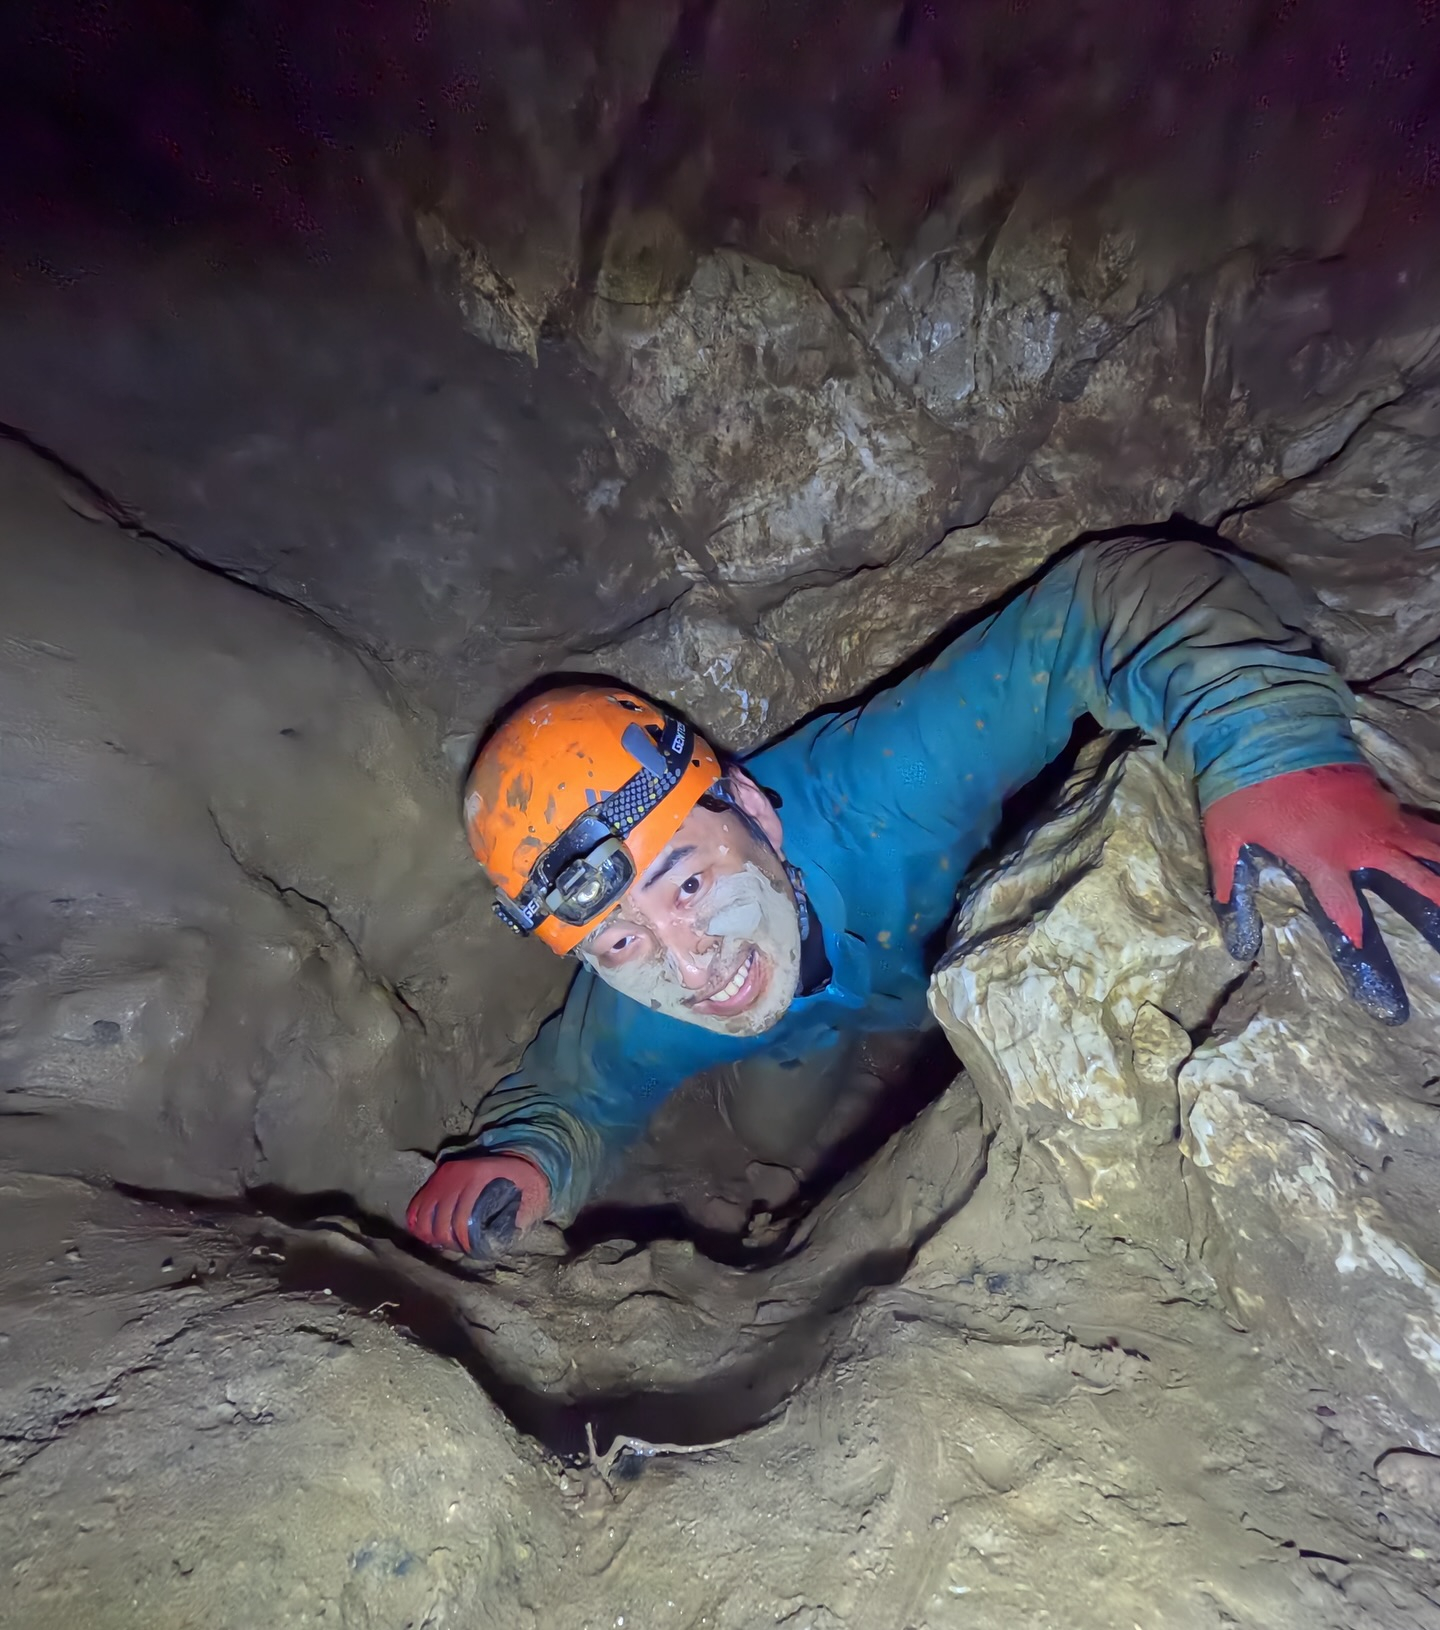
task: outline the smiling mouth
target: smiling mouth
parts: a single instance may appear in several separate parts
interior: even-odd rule
[[[692,1003],[696,1011],[724,1017],[742,1011],[752,1003],[759,991],[760,962],[757,951],[753,947],[726,984],[710,995]]]

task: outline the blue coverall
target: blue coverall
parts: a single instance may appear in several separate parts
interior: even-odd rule
[[[1202,810],[1223,795],[1284,772],[1364,760],[1349,731],[1350,695],[1339,678],[1271,608],[1225,557],[1200,543],[1123,539],[1088,545],[1062,560],[995,614],[958,636],[934,661],[859,707],[819,717],[751,756],[744,766],[759,784],[779,794],[785,856],[799,869],[822,928],[832,977],[826,988],[796,998],[782,1019],[762,1036],[734,1039],[658,1013],[614,992],[585,967],[578,970],[562,1010],[544,1023],[515,1071],[481,1101],[471,1153],[513,1151],[534,1159],[549,1180],[554,1217],[569,1220],[670,1091],[705,1068],[752,1056],[800,1060],[833,1046],[845,1031],[895,1031],[924,1024],[930,965],[967,867],[994,835],[1003,802],[1059,753],[1086,712],[1108,727],[1136,726],[1166,745],[1168,762],[1195,778]]]

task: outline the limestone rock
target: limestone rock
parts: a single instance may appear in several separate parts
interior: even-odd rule
[[[768,586],[806,576],[817,578],[892,559],[914,538],[932,531],[946,507],[945,442],[867,361],[865,354],[817,288],[802,278],[733,251],[721,251],[702,260],[678,300],[650,307],[647,327],[620,333],[606,321],[606,303],[598,300],[582,337],[595,353],[617,402],[640,433],[668,459],[671,501],[688,526],[680,541],[704,573],[731,586]]]
[[[0,445],[0,546],[7,580],[0,651],[5,773],[0,803],[8,965],[1,1032],[7,1162],[45,1171],[85,1173],[152,1188],[226,1195],[269,1185],[298,1194],[343,1189],[393,1211],[389,1171],[399,1151],[436,1142],[447,1124],[459,1131],[474,1076],[495,1072],[477,1028],[489,1000],[527,1027],[509,948],[490,921],[483,883],[458,832],[453,791],[427,756],[424,733],[364,661],[311,618],[63,503],[45,463],[13,444]]]
[[[661,458],[673,517],[666,527],[679,571],[698,585],[595,655],[599,662],[686,706],[734,746],[748,746],[816,707],[848,698],[959,618],[1000,595],[1085,531],[1163,523],[1175,514],[1207,526],[1240,509],[1237,536],[1272,565],[1296,560],[1318,632],[1343,649],[1371,626],[1375,671],[1428,639],[1432,614],[1405,537],[1359,561],[1344,538],[1323,553],[1287,516],[1313,479],[1315,511],[1370,467],[1371,439],[1411,447],[1436,366],[1435,329],[1422,322],[1343,343],[1328,333],[1348,295],[1341,274],[1323,266],[1277,273],[1241,249],[1199,269],[1180,270],[1113,221],[1039,222],[1019,203],[997,224],[957,209],[931,216],[908,247],[864,252],[855,218],[799,224],[772,246],[803,266],[806,277],[730,250],[703,260],[681,295],[628,307],[623,331],[597,300],[579,328],[637,441]],[[1397,454],[1397,479],[1424,509],[1424,459]]]
[[[1230,531],[1244,547],[1275,563],[1282,563],[1320,602],[1312,624],[1351,682],[1376,678],[1401,667],[1440,635],[1440,610],[1433,593],[1430,553],[1440,539],[1440,506],[1436,505],[1433,474],[1440,435],[1440,395],[1429,385],[1377,409],[1322,469],[1287,486],[1270,500],[1238,517]]]
[[[689,591],[672,612],[662,613],[621,643],[602,647],[576,666],[616,675],[650,695],[679,707],[716,741],[734,750],[757,746],[816,703],[819,690],[793,650],[766,634],[725,588],[703,584]]]
[[[1072,785],[1060,817],[980,878],[957,920],[955,942],[933,982],[932,1003],[998,1123],[1018,1142],[1021,1161],[1044,1167],[1068,1195],[1080,1219],[1178,1269],[1212,1280],[1235,1321],[1320,1389],[1351,1399],[1360,1418],[1347,1429],[1362,1451],[1403,1443],[1436,1453],[1440,1397],[1440,1231],[1424,1198],[1440,1160],[1434,1079],[1440,1048],[1440,958],[1386,908],[1376,910],[1413,1000],[1411,1021],[1397,1030],[1380,1025],[1351,1004],[1317,934],[1278,873],[1264,884],[1265,941],[1255,968],[1237,968],[1220,947],[1207,899],[1204,859],[1190,796],[1146,750]]]
[[[496,269],[483,247],[458,243],[440,217],[423,211],[415,219],[416,236],[438,285],[446,288],[459,307],[470,332],[498,350],[519,355],[538,366],[538,339],[542,324],[560,285],[522,292]]]

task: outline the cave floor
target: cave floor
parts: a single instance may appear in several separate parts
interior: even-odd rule
[[[1162,1261],[1077,1222],[1027,1183],[1019,1151],[982,1133],[973,1093],[960,1081],[820,1208],[795,1256],[756,1270],[719,1264],[683,1241],[595,1245],[577,1261],[550,1255],[482,1283],[330,1222],[294,1229],[222,1211],[205,1218],[57,1179],[12,1180],[4,1186],[6,1388],[0,1546],[12,1623],[27,1626],[374,1626],[699,1627],[1064,1626],[1068,1630],[1435,1626],[1437,1531],[1424,1457],[1384,1487],[1355,1463],[1344,1397],[1322,1395],[1281,1344],[1235,1329],[1191,1264]],[[755,1379],[788,1364],[793,1384],[776,1400]],[[595,1424],[599,1460],[584,1449],[584,1422]]]

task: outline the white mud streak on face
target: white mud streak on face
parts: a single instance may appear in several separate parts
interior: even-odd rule
[[[698,986],[687,983],[674,953],[663,947],[651,956],[611,968],[582,951],[582,958],[602,980],[633,1001],[686,1023],[735,1037],[758,1035],[771,1028],[787,1012],[798,986],[800,955],[799,920],[790,884],[750,859],[740,872],[719,879],[711,887],[706,907],[686,936],[713,942],[693,960],[704,976],[700,991],[740,968],[754,949],[768,971],[768,982],[759,999],[740,1014],[725,1016],[697,1012],[692,1005]]]

